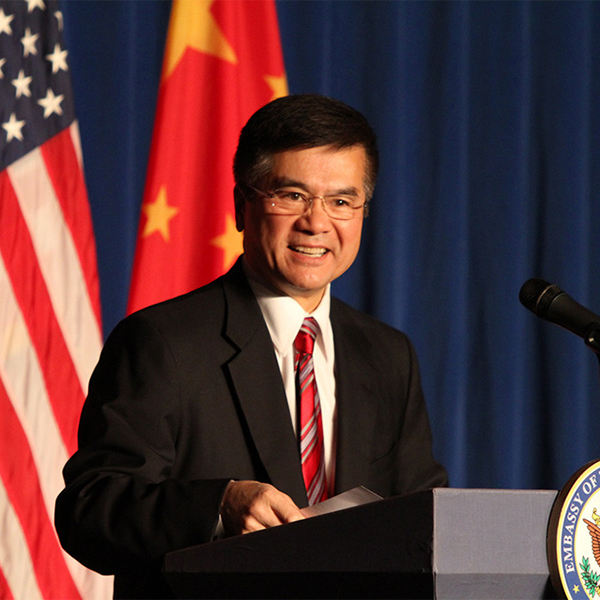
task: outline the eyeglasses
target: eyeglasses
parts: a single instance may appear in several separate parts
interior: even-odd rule
[[[293,189],[284,188],[278,189],[272,192],[264,192],[248,184],[243,184],[247,187],[262,196],[271,200],[271,210],[274,214],[291,215],[299,215],[304,214],[316,199],[320,199],[324,210],[330,218],[341,220],[349,220],[353,218],[358,210],[364,209],[364,216],[367,216],[368,208],[368,202],[357,205],[353,196],[343,195],[311,196]]]

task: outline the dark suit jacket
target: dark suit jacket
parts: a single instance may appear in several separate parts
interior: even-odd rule
[[[166,552],[211,540],[216,525],[222,494],[230,479],[253,479],[271,483],[288,494],[302,508],[307,502],[298,453],[283,385],[270,336],[258,305],[238,263],[227,275],[196,291],[138,312],[122,321],[109,337],[90,381],[89,394],[82,413],[79,432],[79,449],[64,468],[66,486],[56,502],[56,525],[63,547],[83,564],[102,573],[114,573],[116,597],[165,597],[168,593],[160,577],[161,560]],[[385,497],[447,484],[445,471],[432,457],[430,432],[414,351],[406,335],[332,298],[331,317],[335,343],[338,426],[335,493],[363,485]]]

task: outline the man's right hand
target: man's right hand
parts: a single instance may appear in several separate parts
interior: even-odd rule
[[[278,490],[273,485],[252,481],[232,481],[226,489],[221,506],[221,515],[224,528],[227,533],[233,535],[255,531],[303,519],[305,518],[295,504],[288,495]]]

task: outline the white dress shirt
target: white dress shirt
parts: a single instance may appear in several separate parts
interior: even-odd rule
[[[245,264],[245,271],[260,307],[271,337],[282,376],[287,398],[292,424],[297,434],[298,416],[295,373],[294,368],[294,341],[305,318],[311,316],[317,321],[318,329],[313,355],[315,374],[321,407],[323,429],[326,472],[329,489],[329,495],[333,495],[333,488],[335,472],[336,416],[334,361],[334,338],[329,316],[330,312],[330,286],[328,285],[319,306],[311,313],[307,313],[296,300],[286,295],[279,294],[264,286],[258,279],[257,275]]]

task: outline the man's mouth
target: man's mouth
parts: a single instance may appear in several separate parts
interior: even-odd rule
[[[320,257],[326,254],[329,251],[325,248],[322,248],[298,246],[289,246],[289,248],[295,252],[308,256],[315,257]]]

